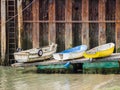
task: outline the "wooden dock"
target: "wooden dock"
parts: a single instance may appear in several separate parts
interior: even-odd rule
[[[10,66],[14,67],[25,67],[32,66],[43,65],[56,64],[63,64],[69,61],[69,62],[73,64],[78,63],[91,62],[98,62],[111,61],[120,61],[120,53],[113,53],[111,56],[97,59],[93,59],[83,58],[76,59],[61,61],[55,60],[53,59],[41,62],[37,62],[27,63],[15,63]]]

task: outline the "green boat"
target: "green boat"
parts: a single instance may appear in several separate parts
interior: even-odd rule
[[[105,74],[114,73],[118,74],[116,73],[120,73],[120,66],[118,61],[113,61],[107,62],[109,61],[105,61],[103,62],[87,62],[83,63],[83,73],[100,73]]]
[[[116,61],[111,62],[113,61],[109,62],[93,62],[89,63],[89,62],[83,64],[83,68],[87,69],[88,68],[109,68],[107,69],[112,68],[119,68],[119,63]]]
[[[37,68],[37,72],[40,73],[69,73],[73,72],[73,67],[70,62],[68,62],[64,64],[57,64],[43,65],[38,65]]]
[[[41,70],[46,69],[67,69],[71,67],[71,66],[70,62],[68,62],[64,64],[56,64],[44,65],[39,65],[38,64],[37,69]]]

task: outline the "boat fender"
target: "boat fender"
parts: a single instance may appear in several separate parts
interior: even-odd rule
[[[16,51],[19,52],[23,50],[22,48],[17,48]]]
[[[42,56],[43,54],[43,52],[41,48],[38,52],[38,56]]]

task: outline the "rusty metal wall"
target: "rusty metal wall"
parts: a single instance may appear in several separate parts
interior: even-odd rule
[[[89,41],[90,48],[92,48],[98,45],[99,45],[99,41],[98,37],[99,31],[99,23],[101,23],[98,18],[99,13],[100,13],[98,9],[99,8],[99,4],[98,6],[100,0],[86,0],[89,2],[88,7],[88,21],[82,21],[82,4],[83,0],[72,0],[72,14],[71,21],[65,21],[65,9],[67,8],[66,4],[66,0],[55,0],[55,2],[52,1],[54,0],[39,0],[39,10],[38,12],[40,16],[39,15],[39,20],[38,20],[35,22],[33,22],[33,15],[34,11],[32,11],[32,5],[28,7],[24,12],[23,10],[23,29],[22,44],[23,49],[27,49],[32,48],[33,36],[32,29],[33,31],[33,23],[39,23],[39,35],[40,33],[39,40],[40,44],[38,45],[41,47],[49,44],[49,23],[56,23],[55,24],[56,36],[56,42],[58,45],[58,51],[61,51],[65,49],[65,30],[66,26],[65,25],[66,23],[70,23],[72,26],[72,41],[73,45],[71,46],[76,46],[82,44],[82,35],[83,35],[82,31],[82,27],[83,23],[88,23],[89,25],[88,29],[89,31],[89,37],[90,43]],[[106,42],[115,42],[116,22],[115,23],[116,4],[116,0],[103,0],[105,4],[105,22],[104,20],[106,27]],[[55,8],[55,20],[54,20],[51,22],[49,20],[50,18],[48,14],[49,14],[49,6],[52,2],[55,3],[55,7],[52,8]],[[23,8],[23,9],[33,1],[34,0],[23,0],[22,4]],[[107,21],[109,22],[106,22]]]
[[[58,47],[58,51],[61,51],[65,49],[65,24],[69,22],[65,22],[65,8],[67,8],[65,4],[65,0],[55,0],[55,22],[52,22],[56,24],[56,41],[59,46]],[[99,25],[98,14],[100,13],[98,10],[98,8],[99,0],[89,0],[89,20],[85,22],[88,23],[89,23],[89,32],[90,48],[92,48],[100,44],[98,44],[99,38],[98,40]],[[76,46],[82,44],[81,38],[82,32],[81,33],[82,24],[84,21],[82,22],[81,20],[82,16],[82,0],[72,0],[72,30],[73,46]],[[39,8],[40,8],[39,14],[40,12],[39,22],[38,22],[40,25],[40,46],[44,46],[50,43],[48,39],[49,39],[48,35],[49,31],[49,19],[48,15],[49,9],[49,5],[51,1],[49,0],[40,0],[40,4]],[[105,14],[106,20],[115,20],[115,10],[116,0],[104,0],[105,2],[105,6],[106,10]],[[115,42],[115,23],[106,23],[106,42]],[[27,43],[25,44],[30,46],[26,46],[25,49],[30,48],[32,48],[32,44],[31,46],[32,40],[31,42],[32,35],[32,31],[30,31],[32,27],[32,24],[31,25],[24,24],[24,29],[27,36],[23,37],[25,38],[26,37],[25,41],[23,42]],[[32,17],[31,12],[32,12],[30,8],[29,8],[23,13],[24,17],[24,22],[27,21],[31,23],[33,23],[35,22],[32,22]],[[28,1],[27,1],[23,3],[24,6],[27,5]],[[27,39],[28,41],[28,42],[26,41]],[[93,22],[96,21],[95,23]],[[23,46],[24,47],[25,43]]]

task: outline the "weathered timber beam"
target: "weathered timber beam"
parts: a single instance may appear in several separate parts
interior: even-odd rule
[[[70,62],[71,64],[78,63],[91,62],[102,62],[109,61],[107,62],[114,61],[120,61],[120,53],[113,53],[111,56],[97,59],[92,59],[92,60],[87,58],[83,58],[70,60],[64,61],[54,60],[54,59],[46,61],[40,62],[26,63],[17,63],[10,65],[13,67],[26,67],[30,66],[43,65],[57,64],[65,64],[66,62]]]
[[[71,47],[72,47],[72,23],[65,23],[65,49],[67,49]],[[72,20],[72,0],[64,0],[66,1],[66,5],[64,6],[66,6],[65,11],[65,20],[66,22],[69,21],[71,22]]]
[[[6,51],[6,0],[1,0],[1,60],[3,61],[0,61],[2,65],[3,62],[4,63]]]
[[[39,28],[40,30],[39,26],[39,22],[33,22],[32,36],[33,36],[32,39],[33,39],[32,42],[33,48],[39,48],[39,42],[40,44],[39,39]],[[35,1],[32,6],[32,7],[33,21],[39,21],[39,0],[35,0]]]
[[[103,22],[104,23],[99,23],[99,28],[98,41],[99,39],[98,43],[99,41],[99,45],[107,43],[106,42],[106,24]],[[98,9],[99,17],[99,21],[100,21],[105,21],[105,0],[99,0],[99,11]]]
[[[120,53],[120,23],[118,23],[116,22],[116,27],[115,34],[116,38],[115,36],[116,48],[116,52],[118,52],[118,48]],[[120,0],[116,0],[116,21],[119,21],[120,21]]]
[[[82,44],[86,44],[88,47],[89,49],[89,23],[82,23]],[[88,9],[89,11],[89,0],[82,0],[82,21],[85,22],[83,21],[88,21],[89,13]]]
[[[49,44],[57,42],[56,41],[56,26],[54,20],[55,22],[55,0],[49,0],[49,37]],[[54,23],[50,23],[50,22],[52,22]]]
[[[17,0],[17,4],[18,18],[18,47],[21,48],[22,48],[22,39],[23,25],[23,20],[22,7],[22,0]]]

